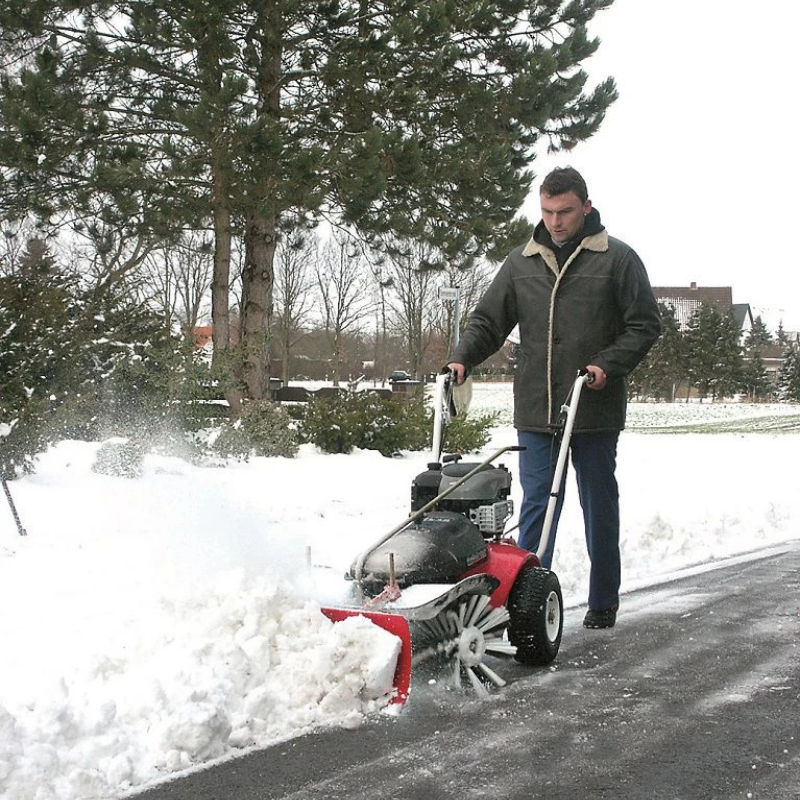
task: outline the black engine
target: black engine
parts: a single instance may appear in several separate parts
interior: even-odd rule
[[[401,589],[413,584],[445,583],[454,582],[470,567],[484,559],[487,554],[486,542],[475,526],[462,514],[445,511],[435,511],[408,525],[372,552],[363,564],[362,587],[370,593],[378,594],[390,580],[390,557],[393,558],[394,578]]]
[[[510,497],[511,487],[511,474],[503,464],[497,466],[485,465],[436,504],[436,508],[463,514],[474,524],[486,538],[496,538],[502,534],[506,523],[513,513],[513,502]],[[430,502],[479,466],[475,463],[453,461],[442,465],[435,463],[429,464],[428,469],[417,476],[412,483],[411,494],[411,511],[415,512],[425,507]]]
[[[434,463],[413,479],[411,493],[411,513],[417,514],[438,496],[450,490],[446,496],[371,552],[363,562],[361,587],[370,594],[377,594],[394,578],[400,588],[415,584],[454,583],[471,567],[487,557],[487,540],[500,538],[513,511],[513,504],[510,496],[511,474],[503,465],[493,466],[452,460],[442,465]],[[350,569],[350,576],[355,578],[356,564]],[[453,487],[475,469],[475,474]]]

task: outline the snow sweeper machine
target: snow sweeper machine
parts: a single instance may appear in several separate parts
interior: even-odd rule
[[[464,462],[459,455],[442,455],[444,431],[457,412],[454,400],[455,375],[447,368],[436,379],[434,395],[433,461],[412,482],[410,515],[360,554],[349,569],[350,597],[341,607],[324,607],[323,612],[335,622],[360,613],[399,638],[401,643],[394,679],[393,703],[403,705],[408,697],[412,667],[431,658],[442,662],[446,680],[454,687],[470,686],[482,696],[492,685],[502,687],[506,682],[485,660],[486,654],[511,657],[526,665],[548,665],[557,657],[563,630],[563,599],[557,574],[541,565],[541,558],[548,545],[581,389],[592,377],[581,370],[562,409],[557,436],[561,437],[550,498],[537,554],[517,546],[505,529],[513,513],[510,472],[502,463],[494,464],[506,452],[520,450],[518,446],[503,447],[479,462]]]

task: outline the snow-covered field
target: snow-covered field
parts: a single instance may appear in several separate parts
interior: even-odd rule
[[[707,431],[711,432],[729,430],[743,432],[767,431],[773,429],[800,428],[800,406],[791,403],[701,402],[694,400],[689,402],[663,403],[630,403],[628,407],[627,428],[632,431],[675,432]],[[478,412],[496,413],[501,424],[512,425],[512,409],[508,401],[511,388],[510,383],[473,383],[473,407]]]
[[[221,468],[201,467],[173,458],[148,455],[141,478],[110,478],[91,471],[98,443],[61,442],[40,459],[35,473],[9,483],[28,536],[19,536],[4,498],[0,499],[0,796],[9,800],[75,800],[116,797],[193,767],[329,725],[357,728],[361,719],[381,706],[394,639],[373,625],[355,622],[331,625],[319,611],[319,595],[336,589],[355,554],[407,515],[410,481],[428,462],[425,452],[388,460],[373,452],[326,456],[305,445],[296,459],[258,459]],[[659,581],[670,571],[799,537],[800,501],[796,488],[797,437],[790,433],[765,432],[759,420],[800,416],[797,406],[682,404],[634,405],[619,450],[625,588]],[[554,565],[570,608],[585,602],[587,567],[576,493],[570,480]],[[510,412],[510,384],[475,384],[472,409]],[[505,415],[485,451],[516,442]],[[707,435],[696,431],[733,420],[737,431]],[[515,455],[509,452],[501,459],[515,472]],[[668,436],[651,432],[665,427],[677,431]]]

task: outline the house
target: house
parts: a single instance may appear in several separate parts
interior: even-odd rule
[[[692,282],[689,287],[653,287],[653,291],[658,302],[673,308],[681,330],[686,329],[694,311],[704,304],[713,306],[721,314],[732,313],[740,331],[740,340],[744,339],[752,328],[753,318],[749,304],[734,304],[732,297],[732,287],[698,287],[696,283]]]
[[[212,344],[213,330],[213,326],[208,325],[206,326],[197,326],[193,329],[192,334],[193,344],[195,348],[200,349],[206,348],[208,346],[210,350]]]
[[[760,353],[760,356],[766,372],[772,382],[776,384],[779,373],[784,361],[786,347],[777,343],[772,343],[764,346]]]

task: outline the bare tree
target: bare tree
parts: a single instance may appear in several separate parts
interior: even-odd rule
[[[177,320],[177,312],[178,296],[173,272],[169,265],[169,256],[167,252],[162,251],[150,252],[140,268],[141,279],[137,288],[138,297],[163,315],[167,325],[170,329]]]
[[[420,375],[426,351],[431,341],[430,319],[435,301],[435,291],[440,271],[429,265],[436,263],[432,248],[419,242],[407,242],[390,248],[387,264],[387,270],[391,276],[392,298],[390,302],[395,326],[403,341],[406,350],[408,367],[413,375]]]
[[[314,281],[310,265],[317,263],[319,255],[319,243],[316,235],[301,231],[295,231],[281,241],[276,256],[275,283],[274,299],[275,305],[273,319],[275,323],[282,357],[281,377],[284,384],[288,383],[291,373],[290,365],[292,349],[305,334],[303,327],[307,320],[312,303],[311,291]]]
[[[443,287],[456,287],[459,292],[459,327],[463,330],[470,313],[488,287],[497,269],[497,265],[485,261],[478,261],[471,269],[462,269],[449,263],[437,276],[437,285]],[[454,346],[455,308],[454,301],[445,300],[431,305],[430,324],[431,330],[439,340],[445,343],[445,348],[448,352],[443,353],[442,357],[446,358]]]
[[[201,232],[190,232],[184,236],[179,246],[168,251],[168,263],[175,277],[177,294],[179,299],[178,309],[181,326],[188,339],[206,310],[210,311],[209,296],[213,274],[213,242]]]
[[[385,265],[382,261],[374,264],[371,268],[375,281],[373,287],[377,294],[375,338],[375,363],[374,372],[376,380],[379,376],[383,386],[386,378],[389,373],[387,359],[387,304],[386,297],[387,293],[394,285],[394,277],[385,269]]]
[[[208,306],[213,269],[213,246],[211,241],[198,231],[190,231],[185,233],[177,243],[149,253],[143,263],[140,272],[142,280],[139,290],[143,297],[164,315],[170,326],[178,324],[187,343],[192,341],[192,334]]]
[[[344,356],[345,335],[358,333],[373,308],[373,301],[370,290],[370,277],[368,268],[357,243],[350,237],[337,231],[328,240],[323,247],[316,265],[316,277],[322,303],[323,322],[331,352],[332,373],[331,377],[334,387],[339,385],[341,366]]]

